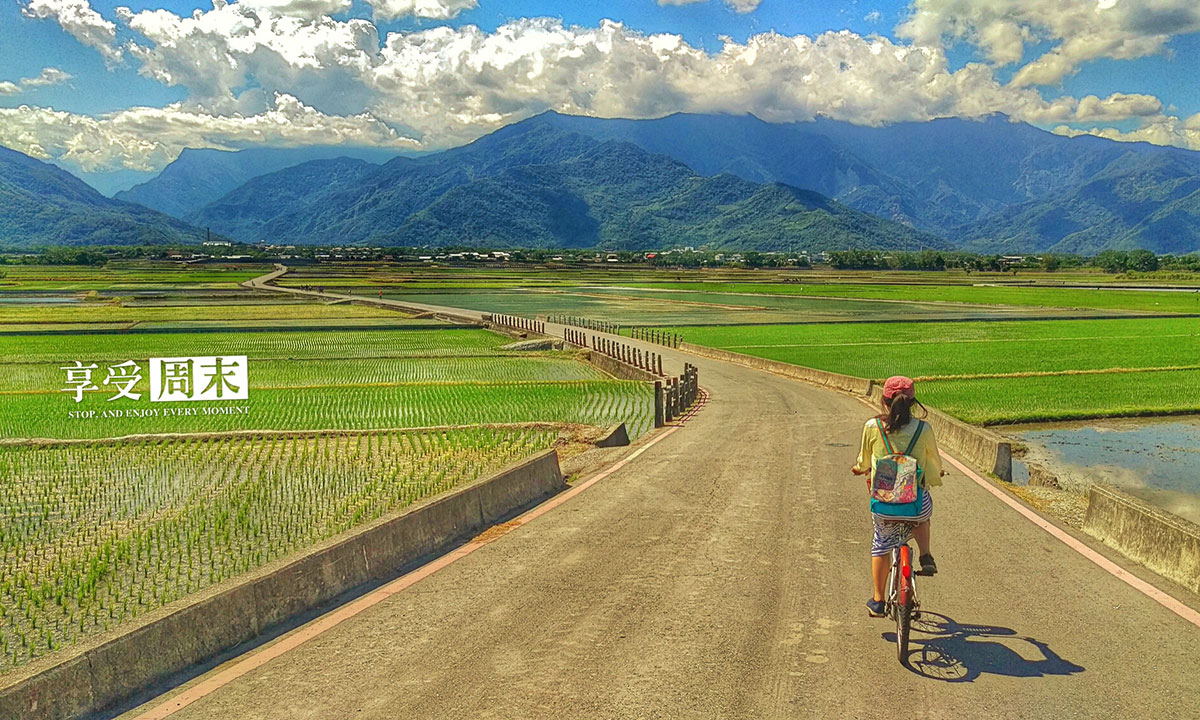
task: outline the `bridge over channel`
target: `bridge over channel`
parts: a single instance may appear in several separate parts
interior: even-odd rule
[[[567,501],[335,626],[261,663],[252,660],[275,645],[261,647],[121,716],[187,720],[393,718],[994,718],[1200,718],[1200,688],[1194,667],[1200,656],[1200,629],[1036,525],[961,471],[952,469],[935,499],[934,546],[941,573],[920,588],[935,632],[914,634],[913,670],[897,664],[888,621],[866,617],[870,528],[861,481],[848,473],[868,410],[858,398],[751,369],[630,340],[665,357],[668,373],[679,373],[685,361],[698,366],[708,405],[682,427],[629,451],[641,454]],[[479,318],[477,311],[418,305],[427,311]],[[1129,572],[1160,585],[1153,575],[1119,560]],[[1194,609],[1197,598],[1175,593]],[[356,300],[415,307],[357,296]]]

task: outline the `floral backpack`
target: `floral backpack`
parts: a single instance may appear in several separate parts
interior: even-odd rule
[[[914,519],[920,514],[924,490],[923,472],[917,460],[911,456],[926,423],[920,421],[907,449],[901,454],[894,451],[880,420],[876,422],[888,454],[876,461],[871,487],[871,512],[880,517],[901,521]]]

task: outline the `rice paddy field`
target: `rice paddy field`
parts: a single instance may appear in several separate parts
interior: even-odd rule
[[[936,302],[829,298],[766,294],[710,292],[589,285],[570,288],[485,290],[467,289],[449,292],[385,292],[384,296],[391,299],[485,310],[502,307],[505,312],[527,316],[565,314],[606,320],[626,326],[645,326],[700,327],[712,325],[744,325],[826,323],[892,320],[897,321],[1082,316],[1101,314],[1098,310]]]
[[[668,282],[643,285],[656,290],[672,290],[718,294],[742,294],[810,297],[814,298],[884,300],[903,302],[923,301],[960,304],[1157,313],[1200,314],[1200,287],[1171,288],[1152,286],[1138,288],[1116,287],[1111,279],[1081,278],[1070,284],[1021,284],[983,280],[972,284],[940,284],[925,282],[803,282],[788,283],[690,282]]]
[[[288,299],[223,287],[212,290],[164,285],[148,292],[71,292],[0,304],[0,674],[128,622],[139,615],[256,568],[554,446],[577,441],[597,428],[624,422],[635,439],[653,424],[653,388],[645,383],[615,380],[567,351],[507,351],[510,338],[481,329],[410,318],[393,310]],[[246,356],[247,398],[176,403],[151,401],[150,358]],[[92,367],[85,388],[73,382],[69,368]],[[75,287],[97,279],[83,272]]]
[[[1186,390],[1200,372],[1200,318],[1146,319],[858,324],[788,326],[677,328],[690,342],[799,365],[881,380],[892,374],[906,374],[919,380],[922,400],[972,423],[997,424],[1043,420],[1192,412],[1200,412],[1200,396]]]
[[[430,496],[488,474],[553,444],[558,433],[545,430],[480,428],[437,432],[401,431],[320,434],[310,437],[221,438],[0,448],[0,673],[114,627],[153,609],[263,565]]]
[[[142,261],[113,261],[102,267],[72,266],[4,265],[5,277],[0,278],[0,298],[25,293],[102,291],[106,293],[187,288],[194,289],[213,289],[234,287],[239,283],[272,271],[272,265],[256,262],[224,262],[207,264]]]

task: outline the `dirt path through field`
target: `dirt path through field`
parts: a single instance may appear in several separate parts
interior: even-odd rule
[[[848,476],[867,411],[858,399],[758,371],[664,350],[672,371],[692,361],[711,397],[705,410],[629,464],[577,497],[312,640],[231,682],[171,716],[182,719],[275,718],[325,720],[356,718],[997,718],[1198,717],[1200,692],[1192,667],[1200,654],[1200,630],[1082,557],[955,470],[936,494],[935,541],[941,574],[920,587],[930,622],[914,638],[916,673],[897,664],[888,621],[866,618],[870,532],[862,481]],[[171,692],[126,717],[171,701]]]

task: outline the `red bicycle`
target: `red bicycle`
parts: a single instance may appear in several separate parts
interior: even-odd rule
[[[898,658],[902,665],[908,665],[908,649],[911,625],[914,620],[921,619],[920,604],[917,598],[917,589],[916,576],[923,573],[914,569],[912,563],[913,552],[910,544],[906,543],[892,551],[892,566],[889,574],[887,595],[888,613],[895,621]]]

